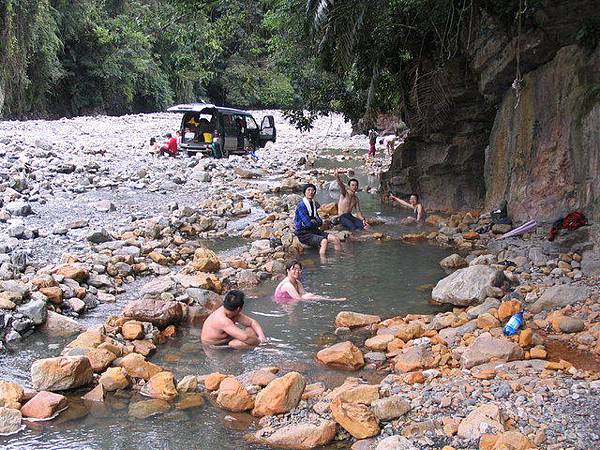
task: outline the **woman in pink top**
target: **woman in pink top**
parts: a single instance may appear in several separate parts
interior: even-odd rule
[[[275,291],[274,298],[279,303],[287,303],[286,300],[304,300],[311,299],[344,301],[346,298],[331,298],[306,292],[300,280],[300,276],[303,269],[301,263],[296,260],[291,260],[286,266],[287,276],[280,282]]]

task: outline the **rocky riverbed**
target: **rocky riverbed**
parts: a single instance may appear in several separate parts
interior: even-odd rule
[[[545,227],[519,238],[497,239],[511,227],[491,226],[489,214],[474,211],[430,213],[427,231],[393,232],[373,219],[373,232],[357,235],[333,229],[343,239],[383,240],[396,238],[415,245],[426,242],[457,249],[440,263],[449,273],[431,290],[432,301],[449,306],[447,313],[385,317],[342,311],[331,321],[337,341],[314,354],[319,364],[336,369],[370,371],[369,382],[350,376],[339,386],[316,382],[299,372],[280,373],[279,367],[258,367],[242,374],[190,374],[180,378],[150,360],[156,348],[173,337],[188,314],[206,314],[220,304],[220,293],[232,286],[248,287],[281,273],[285,259],[304,250],[292,233],[292,214],[302,182],[311,181],[328,190],[332,169],[351,160],[361,163],[366,145],[364,137],[351,138],[349,127],[338,117],[320,120],[312,133],[300,136],[277,116],[279,142],[260,151],[258,161],[236,156],[226,160],[150,157],[144,141],[177,127],[178,117],[166,114],[0,123],[3,189],[0,306],[2,339],[8,346],[37,330],[50,336],[75,336],[58,357],[38,359],[31,365],[31,383],[0,382],[0,433],[16,433],[31,419],[52,419],[71,403],[73,394],[97,405],[129,398],[128,415],[133,421],[164,414],[173,409],[201,408],[206,402],[234,414],[227,421],[249,424],[247,440],[258,446],[306,448],[332,444],[358,449],[463,448],[499,449],[554,448],[597,449],[600,439],[594,424],[598,416],[600,333],[599,279],[600,227],[593,225],[559,235],[554,242],[547,242]],[[501,326],[520,309],[525,309],[525,325],[514,337],[504,337]],[[95,308],[112,312],[100,325],[84,330],[79,319]],[[136,296],[122,308],[108,308],[133,286]],[[367,171],[375,174],[390,161],[380,157],[366,163]],[[327,204],[320,209],[326,219],[336,214],[335,205]],[[221,243],[235,251],[212,251]],[[362,187],[375,193],[377,185]],[[317,164],[325,155],[330,163]],[[343,149],[329,154],[326,148]]]

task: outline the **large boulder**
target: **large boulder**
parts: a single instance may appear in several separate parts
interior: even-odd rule
[[[439,281],[432,291],[432,296],[433,300],[439,303],[446,303],[459,306],[468,306],[474,303],[481,302],[487,297],[487,288],[490,286],[497,287],[501,286],[505,278],[503,272],[488,266],[482,265],[474,265],[456,271],[447,277]]]
[[[345,341],[320,350],[316,356],[317,360],[328,366],[349,370],[357,370],[364,366],[364,358],[362,353],[351,341]]]
[[[504,362],[518,360],[523,358],[523,351],[520,346],[516,343],[503,338],[495,338],[490,333],[486,332],[477,337],[473,343],[463,352],[460,359],[461,367],[469,369],[478,365],[486,363],[492,360]]]
[[[175,381],[173,373],[166,371],[158,373],[150,378],[146,384],[142,388],[140,392],[141,394],[149,397],[167,400],[173,400],[177,395],[177,390],[175,385]]]
[[[380,322],[381,320],[380,316],[347,311],[342,311],[336,316],[335,325],[337,327],[345,327],[352,328],[366,326],[374,324]]]
[[[266,387],[257,394],[255,401],[255,405],[251,415],[259,417],[289,412],[298,405],[306,385],[304,377],[299,372],[290,372],[283,376],[270,381]]]
[[[229,377],[221,381],[219,388],[217,399],[217,404],[222,408],[234,412],[241,412],[249,410],[254,407],[254,400],[243,385],[234,377]]]
[[[480,406],[468,414],[466,418],[461,421],[458,427],[458,436],[465,439],[475,440],[480,438],[482,434],[489,433],[504,432],[504,427],[500,410],[498,406],[492,403],[488,403]]]
[[[47,419],[52,417],[67,407],[68,401],[65,396],[45,391],[41,391],[35,395],[32,399],[25,403],[21,409],[21,413],[25,417],[40,419]]]
[[[252,442],[277,448],[308,449],[325,446],[335,438],[336,430],[336,423],[330,420],[318,419],[315,421],[294,423],[285,425],[269,435],[262,430],[257,431],[251,438]]]
[[[17,409],[9,408],[0,406],[0,435],[8,435],[16,433],[22,429],[21,420],[22,422],[22,416],[21,412]]]
[[[176,301],[167,301],[160,299],[140,299],[128,303],[122,311],[122,315],[127,318],[145,322],[149,322],[160,328],[165,328],[166,326],[180,322],[184,316],[183,304]]]
[[[212,251],[206,248],[199,248],[195,251],[192,263],[193,268],[198,271],[207,272],[217,272],[220,268],[220,262],[218,256]]]
[[[530,312],[536,314],[543,310],[548,311],[556,309],[582,301],[588,298],[591,292],[585,286],[558,285],[547,288],[538,299],[530,308]]]
[[[76,388],[90,384],[93,380],[93,374],[92,367],[88,358],[83,356],[73,356],[69,357],[59,357],[36,360],[31,367],[32,387],[37,390],[58,391]]]
[[[331,413],[335,421],[339,424],[354,437],[357,439],[364,439],[378,434],[380,430],[378,420],[370,410],[368,406],[361,404],[343,402],[339,399],[333,401],[330,406]]]

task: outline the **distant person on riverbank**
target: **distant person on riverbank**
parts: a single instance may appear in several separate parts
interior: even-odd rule
[[[201,340],[203,344],[213,347],[227,347],[235,349],[248,349],[267,341],[264,333],[259,323],[242,313],[242,309],[244,304],[245,294],[237,290],[231,290],[224,296],[223,305],[208,316],[203,325],[201,335]],[[245,329],[240,328],[237,324],[244,326]]]
[[[374,157],[375,155],[376,149],[376,145],[378,134],[374,129],[370,129],[368,134],[369,142],[369,146],[368,157]]]
[[[335,170],[335,175],[338,186],[340,190],[340,196],[338,202],[339,223],[345,228],[349,230],[353,230],[368,229],[369,226],[366,219],[362,213],[357,193],[359,185],[358,180],[354,178],[349,179],[347,188],[341,179],[339,170]],[[356,209],[356,217],[351,213]]]
[[[289,300],[324,300],[343,301],[347,299],[343,298],[332,298],[306,292],[300,280],[300,276],[303,269],[302,264],[296,260],[291,260],[286,266],[287,276],[279,284],[276,288],[273,298],[278,303],[285,303]]]
[[[412,194],[407,202],[397,197],[390,193],[389,198],[394,202],[405,208],[412,209],[414,214],[414,218],[411,217],[412,221],[416,221],[418,223],[422,223],[425,218],[425,211],[422,205],[419,200],[419,196],[416,194]]]
[[[150,140],[148,148],[150,154],[157,157],[160,152],[160,145],[156,142],[156,138],[152,137]]]
[[[316,186],[311,183],[305,185],[303,192],[304,196],[302,200],[297,206],[295,210],[295,233],[301,243],[309,247],[318,248],[321,256],[325,255],[329,241],[331,242],[338,251],[341,247],[339,238],[335,235],[326,233],[320,230],[323,223],[317,212],[318,206],[314,198],[316,191]]]
[[[165,136],[166,140],[163,145],[160,149],[160,155],[167,155],[173,157],[177,156],[178,148],[178,143],[177,138],[173,137],[171,133],[167,133]]]

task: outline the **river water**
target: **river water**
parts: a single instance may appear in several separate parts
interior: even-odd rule
[[[175,373],[177,380],[189,374],[205,374],[216,371],[237,374],[268,366],[277,366],[283,371],[296,370],[305,374],[310,382],[322,381],[330,387],[341,383],[348,373],[324,368],[313,359],[319,349],[338,341],[350,339],[360,345],[366,336],[357,335],[335,336],[334,320],[339,311],[348,310],[380,315],[385,318],[400,314],[438,312],[439,308],[429,304],[430,287],[445,275],[438,262],[449,254],[449,250],[423,244],[411,245],[395,240],[373,241],[345,243],[341,252],[332,252],[322,261],[315,252],[308,251],[300,259],[304,266],[303,282],[307,291],[347,299],[341,302],[309,301],[283,305],[275,303],[271,297],[278,280],[271,280],[252,290],[247,290],[246,313],[262,324],[269,341],[255,350],[247,352],[217,351],[206,355],[199,342],[200,322],[191,317],[186,326],[179,328],[177,336],[159,348],[150,360]],[[167,449],[239,449],[254,448],[242,439],[253,419],[247,414],[229,414],[212,405],[206,396],[204,406],[183,410],[173,406],[167,413],[141,420],[128,417],[128,404],[146,399],[130,392],[109,395],[103,404],[85,403],[80,399],[82,392],[74,392],[70,397],[70,408],[53,421],[29,423],[24,431],[12,437],[0,437],[0,447],[7,449],[123,449],[144,448]],[[29,367],[35,359],[58,355],[66,341],[59,339],[52,341],[34,335],[13,347],[12,352],[1,357],[0,377],[29,385]],[[397,224],[407,214],[383,204],[374,196],[361,192],[360,197],[366,216],[379,218],[383,223],[375,229],[390,235],[396,235],[408,229]],[[114,305],[104,305],[84,318],[85,325],[101,323],[107,315],[117,313],[128,300],[134,298],[145,281],[139,280],[126,286],[127,290]],[[225,240],[205,243],[222,255],[244,251],[246,242],[237,236]],[[323,158],[315,163],[321,167],[356,167],[356,161],[333,162]],[[319,202],[333,201],[337,193],[322,189],[318,194]],[[376,180],[359,171],[357,177],[363,186],[376,186]],[[368,369],[364,369],[356,374],[372,380],[384,376]],[[232,229],[242,230],[245,223],[240,223]]]

